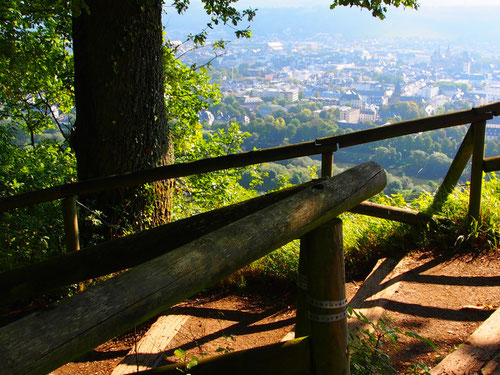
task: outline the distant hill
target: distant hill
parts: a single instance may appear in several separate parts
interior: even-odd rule
[[[427,8],[416,11],[412,10],[391,9],[386,19],[381,21],[372,17],[369,12],[360,10],[356,8],[338,8],[330,11],[326,2],[324,6],[304,8],[287,8],[259,9],[251,28],[256,39],[274,37],[278,39],[310,39],[321,33],[332,35],[341,34],[347,40],[352,39],[404,37],[412,38],[431,38],[437,41],[445,40],[455,44],[470,44],[472,40],[486,40],[498,43],[498,26],[496,18],[490,15],[499,13],[500,6],[493,7],[443,8]],[[206,22],[207,18],[200,7],[195,6],[185,15],[181,16],[173,15],[174,9],[166,9],[170,14],[164,16],[164,22],[167,32],[171,39],[183,39],[187,34],[198,32]],[[231,32],[227,31],[226,37],[230,36]],[[223,33],[217,32],[220,38]],[[471,48],[477,47],[476,42]]]

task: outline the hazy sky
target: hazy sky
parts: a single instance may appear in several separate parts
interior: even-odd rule
[[[326,8],[330,2],[327,0],[239,0],[236,6],[238,7],[264,8],[292,8],[313,7],[322,6]],[[427,9],[437,7],[458,7],[500,6],[499,0],[418,0],[422,8],[426,8]],[[194,0],[190,2],[195,6],[200,6],[200,0]]]
[[[238,3],[245,6],[255,8],[290,7],[299,7],[322,6],[327,6],[328,1],[324,0],[240,0]],[[454,7],[459,6],[475,7],[480,6],[499,6],[499,0],[419,0],[420,5],[426,8],[433,7],[450,6]]]
[[[417,0],[421,4],[419,11],[390,7],[389,13],[384,21],[373,18],[368,11],[357,8],[340,7],[333,12],[328,9],[332,0],[240,0],[235,4],[239,9],[258,8],[257,16],[250,26],[255,37],[271,34],[283,34],[284,30],[292,27],[297,35],[313,35],[319,32],[340,33],[353,38],[388,37],[404,38],[413,37],[447,41],[446,43],[474,46],[477,41],[489,40],[499,44],[499,29],[496,16],[500,11],[500,0]],[[201,26],[209,20],[202,10],[201,0],[191,0],[191,7],[186,15],[176,17],[174,9],[166,9],[165,23],[173,38],[182,39],[191,32],[199,32]],[[274,8],[283,9],[277,20]],[[478,44],[476,48],[484,48]]]

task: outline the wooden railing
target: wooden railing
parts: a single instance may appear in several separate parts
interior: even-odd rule
[[[325,288],[325,280],[338,271],[330,269],[322,273],[317,271],[323,264],[315,259],[314,249],[332,245],[338,258],[341,252],[338,237],[339,222],[322,229],[323,224],[345,210],[415,224],[427,223],[431,218],[421,213],[363,202],[367,198],[383,188],[377,169],[372,166],[371,173],[376,182],[367,183],[363,173],[348,171],[333,179],[335,183],[317,181],[170,224],[75,252],[79,248],[75,205],[76,196],[166,179],[284,159],[322,154],[322,178],[332,176],[333,152],[341,148],[432,130],[467,124],[471,125],[435,198],[431,211],[439,209],[458,181],[472,154],[472,164],[469,214],[471,218],[479,219],[482,172],[500,169],[499,157],[484,159],[485,122],[500,113],[500,102],[470,110],[398,123],[352,133],[321,138],[311,142],[203,160],[74,183],[0,199],[0,212],[29,205],[64,198],[63,205],[68,254],[39,264],[0,274],[0,290],[6,304],[20,297],[31,296],[41,291],[134,267],[122,277],[116,278],[63,303],[55,310],[19,320],[0,329],[0,341],[6,350],[0,353],[0,363],[7,363],[11,373],[40,373],[51,370],[109,338],[133,326],[253,260],[294,238],[303,237],[299,270],[321,295],[311,296],[311,287],[300,293],[297,315],[297,335],[310,337],[311,344],[305,345],[299,340],[296,348],[307,346],[307,355],[316,373],[337,374],[331,363],[321,367],[329,360],[319,347],[336,352],[336,359],[345,365],[344,334],[340,335],[335,343],[324,343],[332,335],[322,336],[324,321],[315,329],[308,316],[344,314],[343,306],[332,310],[320,304],[311,305],[310,301],[341,301],[343,280],[335,280],[333,289]],[[265,236],[276,241],[272,243],[261,243],[249,234],[253,230],[231,227],[237,219],[239,223],[249,220],[261,231],[260,223],[266,228],[288,228],[286,234]],[[222,269],[211,265],[216,249],[225,249],[224,257],[235,256],[238,260]],[[294,206],[291,211],[281,212],[278,221],[269,224],[264,218],[273,216],[270,205]],[[202,267],[217,270],[198,280]],[[125,288],[127,293],[116,298],[109,295],[121,289]],[[318,213],[318,199],[330,208]],[[248,237],[246,242],[242,237],[237,244],[232,239],[240,233]],[[350,180],[359,190],[347,189],[345,182]],[[300,206],[292,203],[297,196],[302,196]],[[194,280],[188,271],[193,267],[197,269]],[[43,348],[36,344],[39,337],[44,337]],[[344,329],[340,318],[336,331]],[[325,198],[327,191],[334,203]],[[323,275],[317,280],[311,280],[318,274]],[[207,246],[206,253],[198,250]],[[345,197],[341,203],[336,197]],[[337,260],[337,269],[343,263]],[[229,248],[224,241],[231,241]],[[364,189],[369,186],[369,195]],[[351,195],[343,195],[348,190]]]
[[[12,209],[73,196],[90,194],[113,189],[133,186],[166,179],[182,177],[225,169],[241,167],[262,163],[321,154],[327,155],[342,148],[428,131],[467,124],[482,124],[500,113],[500,101],[487,105],[463,111],[401,122],[351,133],[321,138],[308,142],[206,159],[187,163],[164,166],[120,175],[104,177],[56,186],[41,190],[16,195],[0,199],[0,212]]]
[[[473,164],[471,176],[471,189],[469,211],[469,218],[479,219],[480,209],[481,183],[483,167],[489,170],[499,169],[500,161],[489,159],[483,163],[485,130],[486,121],[500,114],[500,101],[463,111],[402,122],[351,133],[321,138],[308,142],[200,160],[194,162],[164,166],[115,176],[110,176],[61,185],[41,190],[0,198],[0,212],[58,199],[64,199],[63,208],[63,215],[65,222],[65,239],[68,252],[78,250],[80,246],[78,240],[78,223],[76,213],[76,196],[90,194],[125,187],[136,186],[145,183],[225,169],[248,166],[261,163],[322,154],[322,169],[325,175],[329,175],[332,168],[333,154],[338,149],[417,133],[460,125],[471,124],[468,135],[464,140],[436,197],[432,209],[437,212],[458,181],[471,155],[473,155]],[[378,217],[386,217],[390,215],[391,219],[408,218],[414,222],[418,215],[410,212],[405,216],[398,212],[391,215],[395,210],[390,207],[373,205],[361,211],[365,214],[372,214]]]
[[[308,288],[311,317],[310,332],[312,365],[316,368],[316,374],[334,374],[340,363],[347,367],[345,282],[343,274],[334,271],[343,269],[343,255],[339,220],[335,223],[333,232],[330,222],[343,212],[381,191],[387,182],[384,170],[374,162],[368,162],[334,177],[312,183],[276,202],[236,221],[230,218],[225,225],[173,250],[166,249],[167,239],[154,230],[141,236],[144,244],[154,242],[163,254],[61,302],[52,308],[28,316],[0,328],[0,359],[3,374],[44,374],[92,349],[103,342],[147,320],[186,298],[219,281],[264,255],[294,239],[306,236],[309,240],[308,247],[311,257],[324,257],[321,266],[312,261],[306,276],[314,290]],[[338,336],[325,347],[325,331],[340,328],[345,332]],[[330,356],[333,347],[337,352],[333,369]],[[337,277],[340,282],[330,283],[319,279]],[[333,306],[321,305],[332,300],[340,300]],[[117,239],[101,246],[115,246]],[[321,371],[323,367],[331,368],[328,372]]]

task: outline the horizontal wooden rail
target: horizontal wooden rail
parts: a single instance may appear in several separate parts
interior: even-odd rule
[[[173,251],[149,261],[70,298],[63,300],[54,307],[18,320],[0,329],[0,361],[4,374],[44,374],[81,355],[102,343],[155,316],[175,304],[224,278],[273,250],[333,219],[340,214],[379,192],[386,186],[386,176],[384,170],[376,163],[368,162],[318,183],[255,213],[212,232]]]
[[[304,337],[287,341],[255,348],[233,352],[216,356],[204,358],[198,361],[197,365],[188,369],[185,364],[173,364],[146,371],[142,371],[137,374],[149,374],[178,375],[182,373],[188,373],[194,375],[222,375],[227,374],[250,375],[305,375],[310,374],[311,369],[309,344],[310,338]]]
[[[231,168],[241,167],[261,163],[314,155],[336,151],[338,147],[342,148],[425,131],[433,130],[487,120],[500,113],[500,101],[468,110],[397,123],[347,134],[321,138],[314,141],[284,146],[201,160],[193,162],[166,166],[114,176],[105,177],[68,184],[56,186],[42,190],[34,191],[0,199],[0,212],[44,202],[51,201],[71,196],[96,193],[101,191],[133,186],[165,179],[183,177],[196,174]]]
[[[11,320],[16,317],[5,316],[10,304],[61,287],[124,270],[138,265],[177,248],[217,229],[277,202],[320,181],[315,180],[308,183],[296,186],[194,216],[122,238],[109,241],[60,256],[32,265],[0,273],[0,293],[3,297],[0,303],[0,320]],[[431,217],[420,212],[367,202],[363,202],[348,210],[350,212],[415,225],[423,225],[434,222]],[[165,243],[165,237],[170,240]]]
[[[15,301],[22,300],[53,289],[109,274],[133,267],[173,250],[213,231],[258,211],[317,183],[321,180],[316,180],[255,198],[249,200],[167,224],[142,232],[89,247],[28,266],[0,273],[0,290],[2,310],[7,310],[9,304]]]
[[[488,172],[499,171],[500,169],[500,156],[494,156],[496,157],[485,158],[483,162],[483,170],[484,172]]]
[[[102,191],[134,186],[155,181],[192,175],[220,170],[247,166],[260,163],[282,160],[334,151],[336,150],[336,145],[319,145],[314,141],[297,144],[241,153],[196,161],[188,163],[176,164],[112,176],[87,180],[69,184],[60,185],[45,189],[21,194],[0,199],[0,212],[44,202],[51,201],[70,196],[90,194]]]
[[[369,202],[363,202],[349,210],[349,212],[395,221],[415,225],[423,225],[434,222],[432,217],[417,211],[388,206]]]
[[[461,125],[489,120],[500,113],[500,102],[496,102],[491,104],[463,111],[411,120],[359,131],[347,134],[339,135],[317,139],[316,143],[323,145],[336,144],[339,148],[343,148],[392,138],[407,135]]]

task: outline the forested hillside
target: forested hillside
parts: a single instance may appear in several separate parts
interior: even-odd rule
[[[230,122],[239,122],[240,130],[248,133],[242,145],[243,150],[247,151],[257,148],[263,148],[302,142],[337,134],[342,134],[381,125],[368,122],[361,124],[349,124],[339,121],[339,112],[337,108],[325,107],[320,104],[304,100],[298,103],[292,103],[281,100],[269,100],[253,110],[241,106],[234,97],[228,96],[218,104],[210,107],[210,111],[219,116],[219,120],[210,126],[205,121],[204,128],[207,134],[216,129],[228,129]],[[381,141],[339,150],[335,155],[335,164],[342,169],[347,165],[354,165],[369,160],[379,163],[390,172],[390,180],[386,189],[387,194],[420,192],[424,191],[433,192],[446,173],[467,131],[467,126],[455,127]],[[307,159],[300,161],[287,161],[280,163],[271,163],[261,168],[266,174],[262,190],[274,189],[288,179],[291,183],[305,182],[311,176],[312,168],[319,167],[319,159]],[[387,117],[386,121],[407,120],[418,117],[424,117],[423,111],[408,112],[408,106],[393,106],[386,107],[396,118]],[[486,141],[486,157],[500,155],[500,140],[497,138]],[[244,186],[249,186],[250,177],[247,173],[242,181]],[[450,105],[447,110],[457,110]],[[414,102],[412,107],[419,108]],[[348,127],[356,125],[355,129]]]

